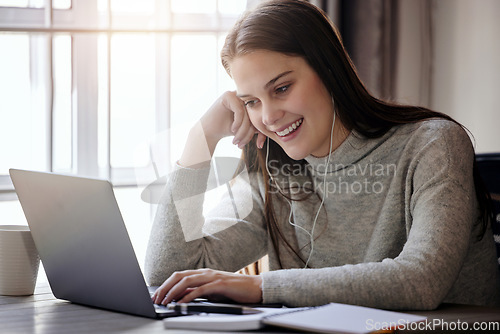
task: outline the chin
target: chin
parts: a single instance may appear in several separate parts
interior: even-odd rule
[[[284,143],[279,140],[279,138],[270,138],[272,139],[279,145],[286,154],[289,157],[294,160],[298,161],[303,159],[310,155],[310,153],[305,146],[304,143],[294,142],[296,143]]]
[[[307,157],[308,155],[303,152],[295,151],[284,150],[285,152],[291,159],[296,160],[301,160]]]

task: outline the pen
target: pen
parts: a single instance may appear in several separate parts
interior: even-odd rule
[[[170,310],[174,310],[182,314],[203,313],[216,313],[231,314],[244,315],[260,313],[261,311],[253,308],[239,305],[226,304],[204,303],[171,303],[166,306]]]

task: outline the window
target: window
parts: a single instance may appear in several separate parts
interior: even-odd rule
[[[137,221],[149,224],[155,208],[139,200],[141,188],[154,181],[159,174],[164,174],[180,154],[187,132],[193,120],[200,116],[223,91],[235,88],[220,64],[219,54],[226,32],[246,7],[246,0],[51,0],[0,0],[0,130],[0,211],[5,222],[16,224],[25,221],[8,175],[8,168],[17,168],[57,172],[108,179],[113,182],[121,208],[134,206],[137,210],[122,210],[135,247],[141,261],[149,228]],[[226,147],[217,148],[227,155],[240,155],[227,141]]]

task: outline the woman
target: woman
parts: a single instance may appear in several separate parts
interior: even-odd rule
[[[482,304],[498,304],[497,274],[492,237],[482,235],[489,233],[486,196],[474,168],[474,152],[467,133],[448,116],[422,108],[397,105],[381,101],[370,95],[360,81],[335,29],[323,13],[304,0],[268,1],[242,17],[229,34],[222,52],[222,63],[237,85],[237,91],[223,94],[191,130],[177,169],[170,177],[153,226],[146,261],[146,276],[151,285],[162,285],[153,296],[154,303],[185,302],[201,296],[220,296],[244,303],[280,303],[290,306],[306,306],[337,302],[389,309],[433,309],[443,302]],[[233,143],[244,149],[242,171],[247,171],[249,182],[234,182],[230,193],[210,215],[202,216],[202,198],[194,196],[204,192],[209,174],[207,166],[219,140],[234,135]],[[234,272],[268,254],[270,270],[260,275],[241,275]],[[249,194],[252,209],[248,215],[234,217],[235,202]]]

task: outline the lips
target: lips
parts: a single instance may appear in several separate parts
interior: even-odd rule
[[[303,118],[300,119],[293,123],[288,127],[281,131],[275,133],[280,137],[285,137],[291,134],[297,130],[301,125],[303,121]]]

